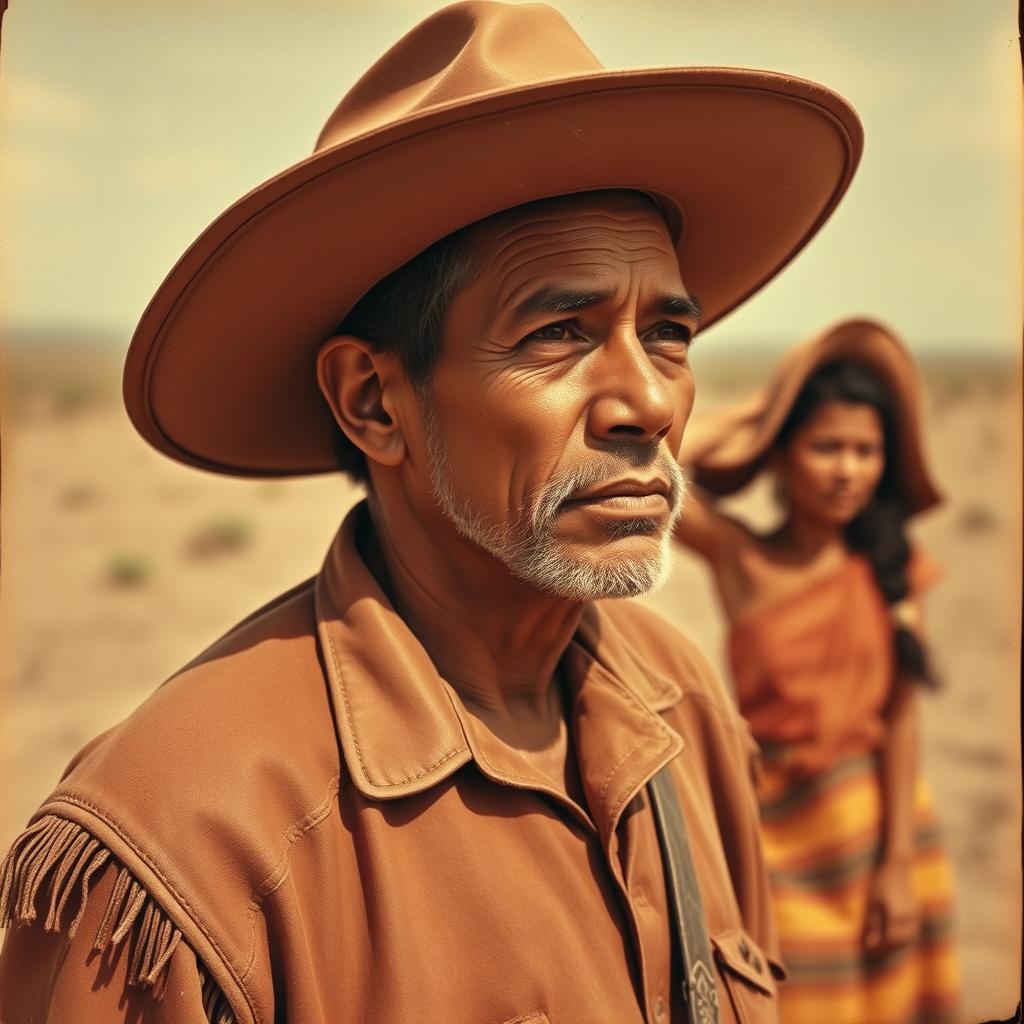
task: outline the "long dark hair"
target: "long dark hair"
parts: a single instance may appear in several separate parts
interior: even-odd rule
[[[849,361],[838,361],[823,365],[805,382],[777,436],[776,446],[784,448],[795,433],[819,407],[830,401],[865,405],[875,410],[882,423],[885,441],[885,463],[883,473],[872,499],[845,528],[845,538],[848,548],[863,555],[871,565],[878,587],[891,607],[909,597],[908,565],[911,551],[905,528],[907,513],[901,482],[896,420],[892,397],[881,381],[861,364]],[[937,681],[931,669],[926,648],[919,633],[893,616],[893,647],[897,668],[928,686],[935,686]]]

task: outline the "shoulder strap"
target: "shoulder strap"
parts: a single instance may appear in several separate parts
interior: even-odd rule
[[[717,989],[702,906],[685,827],[677,794],[671,778],[670,767],[666,765],[649,781],[648,787],[657,827],[666,882],[666,888],[674,925],[678,972],[689,1024],[719,1024]]]

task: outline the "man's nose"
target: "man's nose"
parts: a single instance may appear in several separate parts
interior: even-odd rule
[[[634,334],[610,339],[601,347],[594,383],[595,398],[590,407],[589,424],[590,433],[598,439],[647,441],[664,437],[672,427],[674,407],[669,384],[653,363],[642,343]]]

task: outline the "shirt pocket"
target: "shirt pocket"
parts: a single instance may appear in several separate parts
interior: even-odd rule
[[[711,937],[717,967],[732,1006],[734,1015],[739,1024],[767,1024],[778,1020],[777,991],[773,971],[782,974],[781,968],[769,960],[753,939],[742,929],[731,929]]]

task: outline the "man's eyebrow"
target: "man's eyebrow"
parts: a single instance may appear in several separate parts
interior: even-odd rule
[[[512,311],[512,318],[519,320],[543,314],[556,315],[577,311],[607,301],[612,295],[611,290],[581,290],[548,284],[532,293],[516,305]],[[665,294],[655,305],[663,315],[687,316],[699,322],[703,316],[703,307],[696,297],[682,293]]]
[[[704,313],[702,305],[696,296],[683,294],[671,294],[663,297],[658,305],[659,311],[666,315],[674,315],[690,317],[698,322],[702,320]]]
[[[543,314],[558,314],[577,311],[607,301],[611,296],[611,291],[579,290],[553,285],[548,285],[540,288],[526,297],[512,309],[512,318],[519,320]]]

